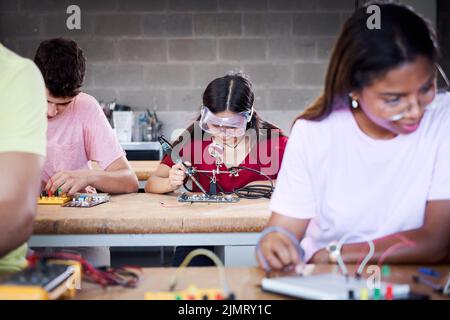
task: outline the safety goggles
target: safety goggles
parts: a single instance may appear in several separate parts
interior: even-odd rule
[[[409,100],[400,100],[393,105],[381,105],[380,107],[383,111],[388,119],[393,122],[399,121],[403,119],[412,109],[412,105]],[[424,108],[425,110],[431,107],[433,101],[435,97],[439,90],[429,91],[420,95],[418,99],[418,104]],[[443,91],[450,91],[450,83],[446,75],[440,65],[436,64],[436,68],[443,81],[445,87]]]
[[[217,135],[231,137],[239,137],[245,135],[247,124],[251,121],[253,114],[253,107],[250,112],[246,112],[248,111],[238,113],[230,117],[219,117],[210,111],[208,107],[202,106],[201,112],[201,116],[199,124],[202,130],[213,135]]]

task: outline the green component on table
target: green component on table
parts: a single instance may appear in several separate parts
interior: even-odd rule
[[[375,288],[374,291],[373,299],[376,300],[381,300],[381,289],[379,288]]]
[[[391,273],[391,269],[389,265],[383,265],[382,268],[382,276],[385,277],[389,277]]]

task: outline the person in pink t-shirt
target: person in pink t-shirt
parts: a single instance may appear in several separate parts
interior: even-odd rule
[[[61,38],[57,38],[42,42],[37,51],[34,60],[42,73],[46,84],[48,107],[47,157],[42,176],[43,187],[54,194],[60,187],[62,192],[72,195],[77,192],[89,191],[93,188],[109,193],[129,193],[138,191],[138,181],[127,160],[124,152],[118,141],[101,108],[95,98],[80,91],[85,76],[85,58],[81,49],[74,41]],[[96,161],[103,170],[92,170],[90,161]]]
[[[410,8],[395,4],[379,4],[381,17],[381,29],[369,29],[366,24],[368,18],[367,7],[360,8],[346,21],[334,47],[326,76],[323,94],[305,110],[295,123],[287,145],[276,188],[270,204],[272,214],[257,250],[257,258],[264,269],[290,269],[302,261],[313,263],[359,263],[369,252],[367,242],[374,241],[374,252],[369,258],[369,263],[389,263],[428,264],[448,261],[450,257],[450,93],[437,94],[437,80],[439,73],[447,80],[437,62],[440,55],[436,37],[430,25]]]

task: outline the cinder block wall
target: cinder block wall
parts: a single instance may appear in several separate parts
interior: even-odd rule
[[[343,20],[354,8],[354,0],[329,1],[275,0],[140,0],[79,1],[24,0],[14,1],[2,0],[1,29],[1,41],[21,54],[32,57],[40,40],[57,36],[66,36],[76,39],[85,51],[89,63],[85,89],[100,99],[110,99],[117,97],[118,101],[138,107],[146,107],[156,101],[160,110],[193,110],[198,107],[200,94],[209,81],[231,69],[238,68],[248,72],[253,81],[258,94],[257,107],[261,109],[299,109],[317,93],[320,87],[331,44]],[[69,4],[79,4],[82,12],[82,29],[78,31],[67,30],[65,22],[68,15],[64,12]]]
[[[354,10],[356,0],[107,0],[0,0],[0,41],[17,52],[31,58],[41,40],[59,36],[71,37],[80,43],[86,54],[89,63],[84,91],[93,94],[98,100],[113,100],[138,108],[157,107],[164,119],[171,123],[167,128],[183,125],[186,120],[201,103],[201,94],[208,82],[232,69],[240,69],[248,73],[254,83],[256,94],[256,107],[271,120],[288,129],[294,115],[299,113],[320,91],[332,44],[343,22]],[[81,30],[70,31],[66,27],[66,9],[69,4],[78,4],[81,9]],[[429,5],[435,2],[428,0],[418,0]]]

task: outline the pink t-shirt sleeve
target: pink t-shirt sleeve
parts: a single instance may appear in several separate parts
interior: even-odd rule
[[[107,119],[98,103],[94,103],[96,104],[90,108],[88,117],[86,118],[84,130],[86,153],[89,160],[96,161],[102,169],[105,169],[116,160],[125,155],[125,153]]]
[[[312,219],[316,214],[316,201],[314,195],[311,179],[311,169],[308,165],[306,150],[307,146],[307,127],[308,123],[303,120],[299,120],[294,126],[285,150],[284,155],[275,190],[270,203],[270,210],[277,213],[294,218],[301,219]]]

